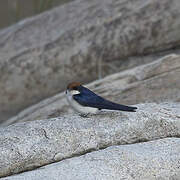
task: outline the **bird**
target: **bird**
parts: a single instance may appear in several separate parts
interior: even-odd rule
[[[105,99],[102,97],[96,94],[92,91],[80,84],[82,83],[78,82],[73,82],[69,84],[68,85],[66,91],[66,97],[69,104],[76,112],[80,113],[80,115],[85,116],[86,116],[89,114],[95,114],[99,111],[103,109],[112,110],[124,111],[131,112],[136,112],[137,107],[128,106],[120,104],[115,103]]]

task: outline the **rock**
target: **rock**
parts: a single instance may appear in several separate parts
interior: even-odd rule
[[[180,102],[180,64],[180,55],[168,55],[151,63],[118,73],[108,76],[101,80],[96,81],[87,85],[87,87],[102,96],[118,103],[125,104],[135,104],[145,102],[152,102],[175,101]],[[16,116],[12,118],[1,124],[1,126],[5,126],[17,122],[22,122],[34,120],[39,119],[45,119],[59,116],[65,114],[70,114],[74,113],[68,105],[66,101],[64,92],[41,102],[23,111]]]
[[[180,35],[179,31],[180,21],[180,4],[179,0],[165,1],[153,0],[146,1],[144,0],[130,0],[126,1],[122,0],[103,0],[99,1],[95,0],[77,0],[37,16],[27,19],[0,32],[0,98],[0,120],[3,121],[14,115],[26,107],[54,94],[63,90],[68,81],[77,80],[84,82],[88,82],[98,77],[109,74],[129,66],[125,58],[128,57],[157,52],[177,47],[180,41]],[[136,64],[135,59],[131,59],[131,65],[136,65],[143,62],[140,59]]]
[[[31,171],[10,177],[2,178],[2,180],[35,180],[50,179],[57,180],[61,179],[66,180],[90,180],[94,179],[101,180],[115,180],[119,179],[120,180],[124,179],[129,180],[150,180],[161,179],[165,180],[174,179],[179,179],[180,175],[179,167],[180,165],[180,138],[166,138],[168,139],[163,139],[149,142],[127,145],[114,146],[101,150],[77,157],[72,158],[40,168],[34,171]]]
[[[58,118],[20,123],[15,124],[4,128],[0,128],[0,177],[7,176],[16,173],[33,169],[47,164],[76,156],[82,155],[92,151],[96,151],[110,146],[117,145],[130,144],[169,137],[180,137],[180,103],[169,103],[162,104],[148,103],[138,105],[138,109],[137,113],[104,111],[96,115],[90,116],[87,118],[73,115],[63,116]],[[147,153],[147,159],[150,154]]]

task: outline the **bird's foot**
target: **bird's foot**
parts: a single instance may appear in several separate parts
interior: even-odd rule
[[[89,113],[85,114],[79,114],[81,117],[86,118],[88,117]]]

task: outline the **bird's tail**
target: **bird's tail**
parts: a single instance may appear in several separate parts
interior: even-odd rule
[[[117,110],[125,111],[132,112],[136,112],[137,107],[127,106],[119,104],[118,105],[118,109]]]
[[[102,109],[116,110],[125,111],[132,112],[136,112],[137,107],[128,106],[115,103],[111,102],[112,101],[105,100],[102,106],[103,106]]]

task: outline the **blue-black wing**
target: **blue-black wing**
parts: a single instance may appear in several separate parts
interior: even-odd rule
[[[86,88],[82,86],[80,86],[79,89],[81,93],[73,96],[74,99],[80,104],[84,106],[92,107],[100,109],[118,110],[125,111],[136,112],[134,111],[138,108],[136,107],[132,107],[119,104],[115,103],[114,103],[103,98],[99,96],[93,92]]]

